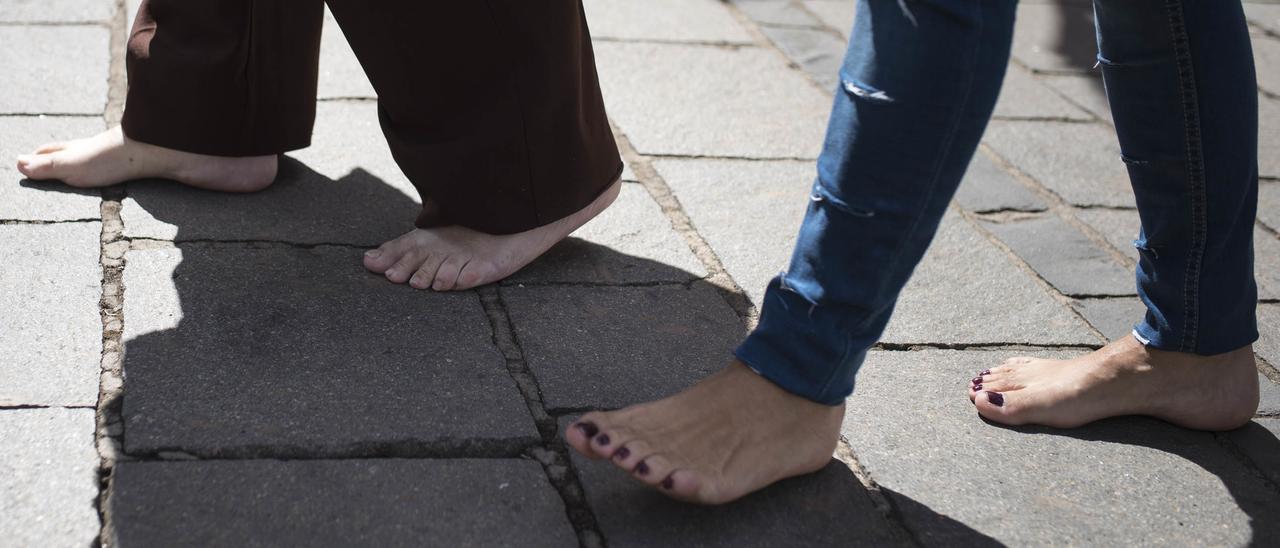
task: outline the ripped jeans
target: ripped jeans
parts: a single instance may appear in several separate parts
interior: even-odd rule
[[[769,283],[758,326],[735,352],[740,360],[786,390],[820,403],[836,405],[853,392],[855,373],[888,322],[898,296],[928,246],[978,144],[992,112],[1009,58],[1016,4],[1015,0],[859,0],[852,36],[843,65],[810,203],[788,270]],[[1239,0],[1094,0],[1098,59],[1141,219],[1136,288],[1148,311],[1132,333],[1143,343],[1157,349],[1211,355],[1243,347],[1257,338],[1252,236],[1257,197],[1257,95],[1250,40]]]

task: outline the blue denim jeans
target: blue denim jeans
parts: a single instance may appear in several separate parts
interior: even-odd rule
[[[842,69],[811,199],[789,269],[769,283],[759,324],[735,353],[739,359],[784,389],[821,403],[837,405],[853,391],[855,373],[889,321],[897,297],[926,250],[980,140],[993,109],[1008,62],[1016,0],[859,0],[854,28]],[[1136,288],[1148,311],[1133,333],[1142,343],[1157,349],[1211,355],[1243,347],[1257,338],[1251,237],[1257,202],[1257,100],[1252,51],[1239,0],[1094,0],[1098,56],[1119,140],[1141,217]]]

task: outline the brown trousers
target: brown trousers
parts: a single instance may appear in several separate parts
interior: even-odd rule
[[[397,163],[419,191],[425,204],[416,224],[422,227],[456,224],[494,234],[520,232],[555,221],[586,206],[616,180],[622,168],[601,97],[588,30],[580,0],[531,0],[391,1],[326,0],[377,93],[381,127]],[[309,146],[314,117],[323,4],[319,0],[143,0],[129,40],[127,62],[129,86],[122,126],[131,139],[185,151],[222,156],[268,155]]]

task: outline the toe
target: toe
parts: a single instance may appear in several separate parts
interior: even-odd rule
[[[628,472],[633,473],[637,471],[637,466],[654,452],[651,446],[643,440],[635,439],[627,442],[616,450],[612,455],[610,459],[614,465]],[[648,466],[646,463],[645,467],[646,471]]]
[[[441,256],[437,254],[429,256],[419,269],[413,275],[409,282],[411,286],[417,289],[426,289],[430,287],[443,260]]]
[[[18,157],[18,169],[25,176],[34,180],[39,180],[56,178],[55,174],[56,170],[57,160],[52,154],[42,154],[38,155],[23,155]]]
[[[384,273],[402,257],[407,246],[403,245],[402,241],[405,237],[401,237],[384,243],[377,248],[365,252],[363,261],[366,268],[371,271],[377,273]]]
[[[395,283],[405,283],[423,264],[427,258],[423,250],[416,248],[410,248],[404,252],[396,262],[384,272],[384,276],[389,280]]]
[[[586,415],[568,426],[564,433],[565,440],[577,451],[584,456],[593,459],[603,458],[591,449],[591,441],[599,432],[598,418],[591,415]]]
[[[984,390],[977,395],[974,402],[980,415],[989,420],[1009,425],[1022,424],[1012,410],[1009,399],[1006,394],[994,391]]]
[[[449,291],[454,289],[457,284],[459,273],[468,262],[465,258],[454,256],[450,256],[443,261],[436,274],[435,279],[432,285],[432,289],[438,291]]]
[[[674,469],[670,460],[661,454],[654,454],[646,457],[638,463],[633,472],[633,476],[637,479],[652,486],[661,486],[669,477]]]
[[[455,288],[461,290],[470,289],[493,281],[495,277],[494,274],[496,270],[491,263],[484,261],[472,260],[465,265],[461,270],[458,276]]]
[[[701,492],[703,484],[699,475],[691,470],[683,469],[675,469],[660,485],[665,493],[677,499],[693,501],[695,500],[707,503],[715,503],[720,501],[714,500],[714,494],[710,497]]]

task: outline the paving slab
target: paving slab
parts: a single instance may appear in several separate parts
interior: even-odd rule
[[[1276,4],[1264,3],[1250,2],[1244,4],[1244,10],[1247,18],[1250,22],[1275,34],[1280,34],[1280,5]]]
[[[1254,345],[1256,354],[1260,356],[1274,367],[1280,367],[1280,304],[1259,304],[1257,309],[1260,338]]]
[[[100,218],[100,193],[96,190],[75,189],[55,181],[33,181],[26,179],[16,168],[16,156],[31,153],[41,144],[90,136],[105,130],[105,123],[98,117],[23,117],[0,117],[0,157],[4,159],[0,164],[0,220],[15,220],[61,221]]]
[[[1124,296],[1137,294],[1132,270],[1118,261],[1074,227],[1055,215],[1048,214],[1035,218],[1002,222],[984,222],[985,227],[998,237],[1043,278],[1062,293],[1071,296]]]
[[[691,286],[589,287],[501,287],[501,294],[530,370],[538,380],[547,410],[616,408],[669,396],[723,367],[746,332],[743,323],[712,286],[697,281]]]
[[[1270,181],[1265,181],[1260,183],[1259,188],[1259,198],[1257,218],[1274,231],[1280,232],[1280,182]]]
[[[1258,375],[1260,390],[1260,400],[1257,414],[1266,416],[1275,417],[1280,416],[1280,385],[1261,374]],[[1280,472],[1280,468],[1276,471]]]
[[[1252,49],[1255,59],[1257,80],[1259,88],[1273,95],[1280,95],[1280,38],[1264,35],[1252,34]]]
[[[95,411],[91,409],[48,408],[44,409],[0,409],[0,502],[0,547],[37,546],[87,546],[95,544],[100,529],[97,509],[99,456],[95,448]]]
[[[349,460],[157,462],[122,462],[113,473],[110,505],[115,546],[262,546],[285,545],[395,546],[427,544],[445,546],[570,546],[578,543],[561,500],[536,462],[510,459],[454,460],[353,459]]]
[[[8,114],[17,113],[102,114],[106,104],[110,53],[108,28],[97,26],[0,26],[0,44],[7,45],[0,49],[0,65],[6,69],[0,72],[0,88],[6,91],[0,95],[0,113]]]
[[[813,78],[821,87],[834,93],[840,82],[840,71],[846,47],[846,40],[826,29],[800,28],[765,26],[761,30],[779,49]]]
[[[1137,418],[1110,419],[1071,431],[1034,427],[1007,428],[980,420],[964,393],[964,384],[972,374],[1015,354],[1004,351],[921,351],[917,352],[873,352],[861,370],[855,395],[849,401],[843,432],[863,467],[894,503],[906,525],[924,545],[966,545],[981,542],[975,535],[986,535],[1006,545],[1072,544],[1231,545],[1265,542],[1280,533],[1280,522],[1271,518],[1280,510],[1280,493],[1264,484],[1210,433],[1185,430],[1153,419]],[[950,524],[939,523],[939,513],[955,521]],[[1038,354],[1047,357],[1070,357],[1064,354]]]
[[[376,451],[382,454],[511,455],[537,440],[535,426],[498,350],[492,345],[492,328],[475,292],[431,293],[397,285],[364,270],[358,248],[191,244],[180,247],[130,251],[126,256],[124,448],[133,455],[175,450],[199,456],[233,457],[361,456]]]
[[[1046,205],[1038,196],[1001,167],[985,152],[980,151],[974,155],[970,163],[954,198],[957,203],[966,210],[975,212],[1016,211],[1030,212],[1046,210]]]
[[[595,48],[602,89],[612,117],[640,153],[654,155],[684,155],[765,158],[817,158],[832,99],[796,69],[789,67],[786,60],[774,50],[752,47],[731,48],[675,44],[597,42]]]
[[[1280,179],[1280,154],[1267,153],[1267,151],[1280,150],[1280,99],[1273,99],[1263,96],[1259,96],[1259,172],[1261,176],[1270,178],[1274,184],[1276,179]],[[1280,227],[1280,214],[1272,213],[1273,226]]]
[[[1077,217],[1100,232],[1107,240],[1109,244],[1129,257],[1136,263],[1138,256],[1132,242],[1138,237],[1140,221],[1136,210],[1113,210],[1097,209],[1075,211]],[[1254,239],[1255,277],[1258,287],[1258,295],[1260,299],[1280,299],[1280,239],[1261,228],[1254,228]]]
[[[353,51],[326,5],[321,41],[318,84],[318,98],[322,99],[351,98],[376,98],[376,93]]]
[[[638,40],[732,44],[751,44],[754,40],[736,19],[726,6],[715,0],[585,0],[584,6],[592,37],[596,39]]]
[[[717,547],[765,546],[871,546],[906,545],[872,502],[865,488],[847,466],[836,460],[814,474],[785,480],[728,505],[709,507],[677,502],[634,480],[606,461],[587,461],[574,451],[572,461],[602,533],[609,545],[618,547],[683,546]],[[561,419],[561,433],[573,419]]]
[[[108,21],[114,13],[115,3],[101,0],[8,0],[0,11],[0,22],[9,23],[87,23]]]
[[[1084,3],[1033,3],[1021,2],[1017,9],[1012,55],[1018,62],[1036,71],[1063,72],[1087,72],[1096,62],[1096,45],[1091,5]]]
[[[982,140],[998,155],[1073,205],[1086,206],[1133,207],[1135,202],[1114,132],[1104,125],[1059,122],[993,121]]]
[[[1051,90],[1027,69],[1019,65],[1011,63],[1008,67],[993,115],[998,118],[1029,118],[1082,121],[1091,120],[1094,116],[1074,105]]]
[[[1280,419],[1274,418],[1258,418],[1241,428],[1230,432],[1226,434],[1230,440],[1268,480],[1275,484],[1280,484]]]
[[[1073,307],[1096,329],[1101,332],[1109,342],[1129,335],[1137,324],[1143,321],[1147,307],[1136,297],[1123,297],[1121,298],[1091,299],[1081,299],[1073,301]]]
[[[181,241],[208,240],[265,240],[307,244],[327,243],[374,246],[411,230],[421,206],[416,191],[399,170],[389,152],[378,128],[376,105],[369,103],[320,103],[312,147],[282,158],[280,175],[269,189],[248,195],[203,191],[163,181],[130,182],[121,213],[127,237]]]
[[[29,225],[0,225],[0,248],[5,249],[5,267],[0,269],[0,361],[0,406],[42,405],[93,406],[97,403],[102,345],[102,326],[99,309],[102,273],[99,263],[101,224],[96,222]]]
[[[856,13],[856,4],[854,0],[803,0],[802,5],[812,13],[827,27],[840,33],[843,38],[848,41],[853,25]]]
[[[816,18],[813,13],[804,9],[800,3],[787,0],[728,0],[750,18],[759,24],[765,25],[798,26],[817,27],[823,22]]]
[[[1096,73],[1084,75],[1041,75],[1036,78],[1044,85],[1052,88],[1089,112],[1094,116],[1109,123],[1113,123],[1109,103],[1100,76]]]
[[[545,254],[504,282],[509,284],[532,283],[588,283],[629,284],[649,282],[687,282],[705,277],[707,271],[644,188],[636,184],[624,184],[618,198],[609,209],[573,233],[571,237],[559,243]]]
[[[893,316],[880,341],[898,344],[976,344],[999,343],[1022,344],[1098,344],[1098,339],[1070,309],[1056,301],[1026,273],[1014,265],[1006,255],[955,214],[948,214],[944,219],[934,242],[901,294]],[[1018,314],[1010,315],[1009,310],[1017,310]]]

